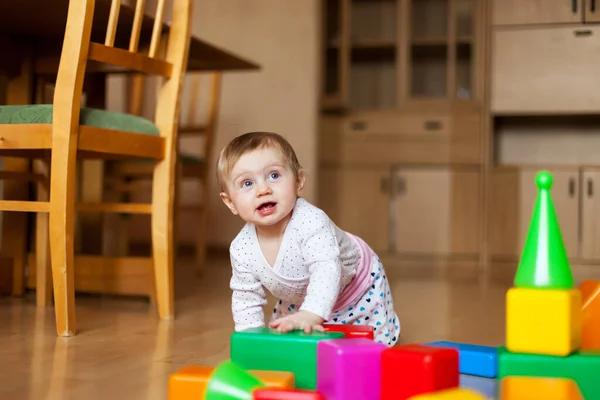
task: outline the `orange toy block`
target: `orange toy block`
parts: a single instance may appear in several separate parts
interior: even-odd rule
[[[538,400],[542,399],[547,400],[584,400],[582,395],[576,382],[570,379],[562,378],[524,377],[511,377],[502,378],[500,392],[501,395],[500,400]]]
[[[188,366],[179,370],[171,375],[169,381],[168,400],[188,400],[203,399],[208,382],[214,370],[214,367],[196,366]]]
[[[215,367],[197,366],[187,366],[172,374],[169,380],[169,400],[192,400],[203,399],[209,381]],[[248,372],[255,376],[265,384],[268,388],[285,389],[295,389],[295,376],[292,372],[275,371],[249,370]]]
[[[581,350],[600,349],[600,281],[586,280],[580,285],[579,289],[582,295],[582,337]]]

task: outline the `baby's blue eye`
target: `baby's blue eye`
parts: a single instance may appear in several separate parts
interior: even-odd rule
[[[242,183],[242,187],[249,187],[253,184],[252,183],[251,181],[245,181],[243,182]]]
[[[275,172],[274,172],[270,174],[270,178],[272,179],[276,179],[280,176],[279,173]]]

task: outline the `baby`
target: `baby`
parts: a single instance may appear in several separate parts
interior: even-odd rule
[[[392,297],[383,265],[368,245],[361,239],[338,228],[324,212],[300,197],[306,177],[290,144],[281,135],[265,132],[251,132],[237,137],[222,150],[217,165],[218,180],[221,188],[220,197],[234,215],[238,215],[247,223],[230,245],[230,256],[233,270],[230,285],[232,292],[232,310],[236,331],[265,326],[263,307],[266,303],[265,287],[278,299],[271,316],[269,326],[282,332],[302,330],[309,334],[312,330],[323,331],[323,323],[368,325],[374,327],[375,341],[392,347],[397,342],[400,332],[400,323],[393,306]]]

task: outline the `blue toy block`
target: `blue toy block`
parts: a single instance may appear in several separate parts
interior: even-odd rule
[[[445,341],[438,341],[425,344],[429,346],[451,348],[456,349],[459,353],[459,373],[464,374],[490,378],[496,378],[498,370],[498,352],[496,347],[485,346]]]

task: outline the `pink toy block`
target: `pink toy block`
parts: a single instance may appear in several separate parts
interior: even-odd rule
[[[329,400],[341,400],[345,399],[360,400],[380,400],[380,389],[382,354],[387,347],[383,345],[364,338],[355,339],[337,339],[321,341],[317,346],[317,390]]]

